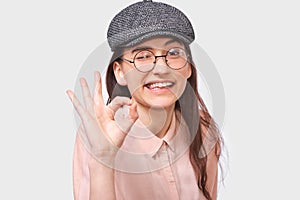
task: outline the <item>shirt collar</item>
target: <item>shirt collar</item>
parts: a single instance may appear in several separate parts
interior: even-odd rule
[[[122,146],[122,149],[133,153],[143,154],[147,154],[152,157],[158,153],[164,143],[168,146],[171,151],[175,154],[182,152],[184,146],[185,150],[188,146],[188,142],[189,132],[187,126],[180,114],[180,120],[176,120],[176,114],[174,111],[169,129],[163,138],[159,138],[153,133],[138,119],[133,126],[129,132]]]

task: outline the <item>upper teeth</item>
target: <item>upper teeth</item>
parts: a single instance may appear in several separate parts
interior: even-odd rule
[[[169,82],[161,82],[159,83],[153,83],[148,85],[149,88],[162,87],[168,87],[173,85],[173,83]]]

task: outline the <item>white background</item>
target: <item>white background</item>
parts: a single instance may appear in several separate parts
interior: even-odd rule
[[[260,0],[242,1],[235,0],[215,1],[169,0],[168,3],[181,9],[190,17],[196,32],[196,41],[208,54],[214,62],[222,78],[226,97],[226,119],[222,129],[229,153],[229,169],[226,175],[225,186],[221,190],[218,199],[226,200],[281,199],[299,199],[299,161],[298,154],[299,114],[299,51],[300,47],[299,8],[297,1]],[[97,0],[74,1],[61,0],[43,1],[27,0],[0,1],[0,89],[1,93],[0,116],[1,129],[0,148],[0,199],[72,199],[72,157],[75,134],[75,126],[72,106],[65,93],[65,89],[73,89],[77,75],[84,61],[93,50],[105,40],[107,28],[110,20],[119,10],[136,1],[122,0],[101,1]]]

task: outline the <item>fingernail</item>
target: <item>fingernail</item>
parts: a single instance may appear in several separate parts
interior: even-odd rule
[[[84,78],[80,78],[80,82],[82,86],[85,86],[85,82]]]
[[[72,100],[72,94],[70,90],[67,90],[66,93],[71,100]]]
[[[95,81],[99,81],[100,79],[100,75],[98,71],[95,71],[94,74]]]

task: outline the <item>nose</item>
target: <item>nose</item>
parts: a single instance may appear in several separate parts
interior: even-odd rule
[[[155,65],[153,70],[151,71],[155,74],[164,74],[169,72],[169,67],[167,65],[166,61],[165,56],[156,56]]]

